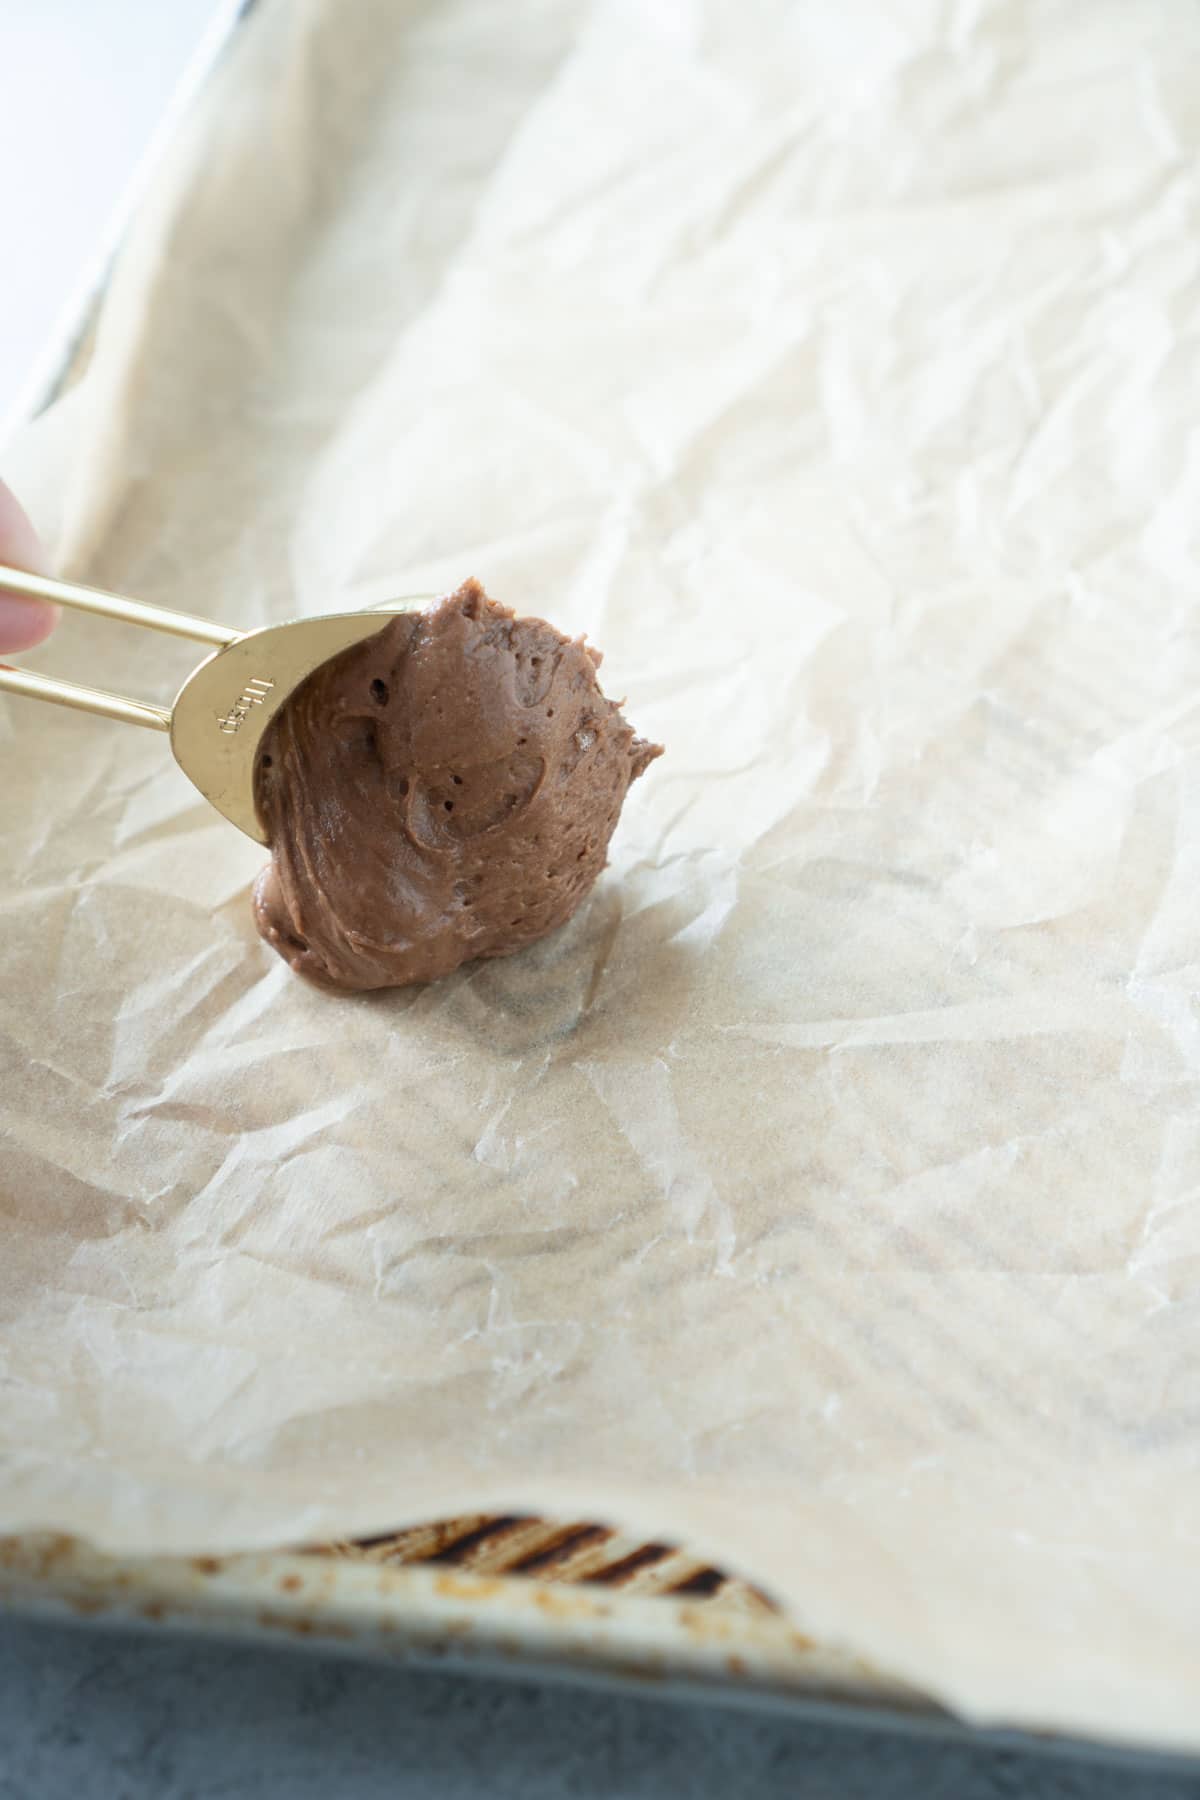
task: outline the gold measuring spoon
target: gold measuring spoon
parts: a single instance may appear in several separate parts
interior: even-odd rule
[[[184,682],[171,707],[162,707],[0,664],[0,689],[168,733],[176,762],[207,800],[232,823],[259,843],[267,842],[255,806],[255,769],[259,745],[271,720],[299,684],[329,658],[380,631],[389,617],[422,607],[432,596],[402,598],[372,610],[302,619],[245,632],[99,590],[0,566],[0,590],[189,639],[215,648]]]

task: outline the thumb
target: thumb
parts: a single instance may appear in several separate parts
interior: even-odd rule
[[[29,649],[42,641],[57,624],[58,608],[41,601],[28,599],[0,591],[0,652]],[[9,489],[0,481],[0,564],[42,573],[46,567],[45,554],[29,519]]]

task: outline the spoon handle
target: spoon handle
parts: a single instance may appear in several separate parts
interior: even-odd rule
[[[212,621],[186,615],[94,588],[65,582],[0,565],[0,590],[57,603],[69,609],[98,615],[117,621],[160,631],[217,647],[226,647],[244,634]]]
[[[0,663],[0,690],[166,732],[171,726],[172,710],[5,665]]]

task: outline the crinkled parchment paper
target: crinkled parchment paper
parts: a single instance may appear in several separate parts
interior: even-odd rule
[[[933,0],[418,3],[262,0],[162,168],[117,266],[88,375],[7,461],[72,574],[243,626],[483,578],[498,598],[592,635],[636,725],[670,752],[630,796],[610,871],[572,926],[528,955],[472,968],[427,991],[338,1000],[304,988],[254,937],[247,892],[261,855],[205,807],[153,736],[15,701],[0,708],[0,1130],[0,1527],[71,1530],[114,1549],[230,1549],[375,1529],[477,1505],[570,1510],[685,1539],[782,1595],[811,1629],[857,1648],[972,1715],[1200,1746],[1200,656],[1199,15],[1185,0],[936,5]],[[70,618],[41,665],[140,695],[167,696],[191,664],[185,645]]]

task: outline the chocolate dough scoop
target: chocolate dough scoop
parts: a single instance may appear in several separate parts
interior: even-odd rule
[[[570,918],[599,875],[628,786],[662,751],[636,735],[596,682],[600,653],[536,618],[518,618],[471,581],[427,611],[394,616],[377,634],[331,659],[296,688],[263,737],[257,772],[257,805],[273,855],[253,895],[258,929],[296,972],[325,987],[364,990],[432,980],[475,958],[515,953]]]

